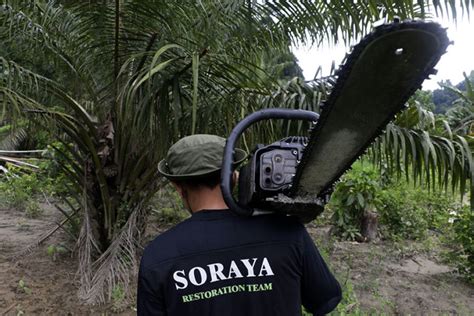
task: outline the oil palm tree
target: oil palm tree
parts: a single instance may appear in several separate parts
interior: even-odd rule
[[[368,32],[372,23],[383,16],[409,18],[426,16],[428,5],[432,3],[437,10],[456,11],[451,1],[372,0],[368,1],[290,1],[266,0],[144,1],[130,0],[80,1],[12,0],[0,5],[0,39],[7,48],[0,59],[0,119],[32,119],[52,133],[61,146],[55,146],[63,170],[70,178],[69,194],[64,201],[71,207],[68,216],[78,214],[82,222],[77,244],[81,285],[80,296],[88,302],[105,302],[117,286],[127,287],[136,270],[136,259],[148,209],[149,200],[159,187],[160,181],[154,167],[163,156],[168,146],[179,137],[198,132],[216,133],[226,135],[239,118],[261,107],[287,105],[313,108],[322,94],[315,89],[326,85],[319,83],[303,85],[303,99],[294,93],[301,93],[297,82],[282,86],[259,67],[262,55],[274,51],[286,51],[290,43],[348,42]]]

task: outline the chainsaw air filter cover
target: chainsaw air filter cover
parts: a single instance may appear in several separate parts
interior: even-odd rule
[[[239,201],[247,205],[251,205],[259,202],[268,197],[275,196],[279,193],[286,193],[292,186],[292,181],[306,145],[307,141],[307,137],[288,137],[267,146],[258,145],[254,151],[249,163],[241,169],[241,173],[239,179]]]

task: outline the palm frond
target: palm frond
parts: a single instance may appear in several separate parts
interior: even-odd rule
[[[474,167],[472,163],[472,151],[468,144],[469,140],[462,136],[453,134],[445,120],[434,120],[432,116],[428,111],[411,104],[408,110],[401,114],[395,121],[387,126],[385,134],[378,138],[371,150],[373,161],[380,166],[386,164],[389,172],[400,177],[404,173],[406,178],[429,188],[447,189],[451,187],[452,192],[459,192],[463,195],[471,178],[471,174]]]
[[[0,133],[0,150],[16,150],[25,139],[26,139],[27,135],[26,130],[23,128],[17,128],[17,129]]]

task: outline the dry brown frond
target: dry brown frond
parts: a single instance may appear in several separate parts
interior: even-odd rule
[[[89,242],[84,243],[78,271],[81,278],[81,287],[79,291],[79,297],[89,304],[101,304],[111,300],[114,289],[120,288],[128,299],[133,288],[130,288],[130,284],[136,279],[138,272],[138,268],[137,251],[141,234],[141,222],[145,215],[145,209],[139,204],[132,213],[124,226],[108,248],[95,262],[91,263],[91,246],[92,244],[90,227],[84,236]]]

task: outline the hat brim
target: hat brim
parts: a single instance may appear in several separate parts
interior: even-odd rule
[[[190,174],[173,174],[169,173],[169,170],[166,163],[165,158],[159,162],[158,167],[158,172],[165,177],[170,180],[185,180],[191,178],[196,178],[205,176],[213,173],[220,170],[222,168],[216,168],[213,170],[208,170],[204,172],[200,173],[198,172]],[[236,166],[243,162],[247,157],[247,153],[243,150],[236,147],[234,157],[235,161],[234,162],[234,166]]]

